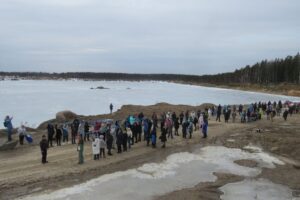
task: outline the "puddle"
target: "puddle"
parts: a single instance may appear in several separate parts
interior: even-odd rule
[[[269,199],[276,200],[299,200],[300,198],[293,198],[293,191],[287,187],[279,184],[275,184],[271,182],[268,180],[263,179],[260,179],[256,180],[244,180],[240,182],[227,184],[219,189],[224,193],[221,197],[222,200],[230,200],[234,199],[243,200],[265,200]]]
[[[107,174],[78,185],[68,188],[55,191],[51,193],[34,196],[30,196],[24,199],[43,200],[49,199],[58,200],[90,200],[96,197],[101,197],[101,199],[118,199],[127,200],[151,199],[155,196],[163,195],[176,190],[193,187],[202,182],[213,182],[218,178],[213,175],[214,172],[227,173],[248,177],[254,177],[261,173],[261,167],[274,168],[274,163],[280,165],[285,164],[281,161],[265,153],[259,148],[255,146],[255,153],[251,153],[240,149],[234,149],[221,146],[209,146],[200,149],[192,153],[185,152],[172,154],[164,161],[160,163],[148,163],[138,168]],[[238,165],[233,161],[247,159],[256,161],[258,163],[256,167],[252,168]]]
[[[235,139],[228,139],[225,141],[230,142],[235,142]]]

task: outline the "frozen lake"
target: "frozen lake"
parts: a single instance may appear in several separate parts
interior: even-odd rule
[[[249,103],[257,101],[291,100],[300,101],[300,98],[243,91],[195,86],[171,83],[163,82],[153,82],[149,81],[145,82],[107,81],[91,81],[75,80],[61,81],[39,80],[22,80],[18,81],[0,81],[0,115],[3,119],[7,115],[11,115],[14,117],[13,122],[14,126],[18,126],[26,121],[28,126],[34,127],[38,126],[41,122],[54,118],[56,113],[63,110],[70,110],[78,114],[87,115],[103,114],[109,112],[109,104],[113,102],[115,110],[126,104],[145,105],[150,105],[162,102],[177,104],[198,105],[203,103],[228,104],[232,104]],[[98,89],[92,90],[89,88],[101,86],[110,89]],[[0,128],[3,128],[3,123],[0,123]]]

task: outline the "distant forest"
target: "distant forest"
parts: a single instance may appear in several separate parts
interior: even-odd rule
[[[104,73],[82,72],[53,73],[33,72],[0,72],[0,76],[10,76],[28,79],[70,79],[74,78],[78,79],[97,80],[116,80],[139,81],[147,80],[166,81],[187,83],[196,84],[213,84],[218,85],[225,84],[223,85],[234,84],[255,84],[264,85],[284,83],[296,84],[300,84],[300,56],[299,53],[294,56],[288,56],[284,59],[277,59],[270,61],[264,60],[251,66],[247,66],[229,73],[222,73],[214,75],[204,75],[200,76],[194,75],[165,74],[137,74],[115,73]]]

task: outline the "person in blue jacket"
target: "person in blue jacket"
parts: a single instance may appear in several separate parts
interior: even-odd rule
[[[4,128],[5,126],[7,130],[8,142],[12,141],[12,137],[11,137],[13,129],[12,121],[13,117],[6,116],[5,120],[4,121]]]
[[[152,131],[151,132],[151,136],[152,148],[156,148],[156,137],[157,139],[156,127],[153,127]]]

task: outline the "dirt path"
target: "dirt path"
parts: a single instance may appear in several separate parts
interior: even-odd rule
[[[71,186],[86,181],[104,174],[120,171],[139,166],[148,162],[158,162],[164,159],[169,155],[176,152],[187,151],[192,151],[200,146],[211,145],[221,145],[240,148],[247,144],[252,143],[262,146],[265,150],[284,157],[296,162],[300,161],[300,151],[299,147],[300,137],[300,124],[299,122],[300,116],[293,116],[288,122],[284,122],[281,118],[276,119],[273,123],[266,120],[248,124],[234,123],[225,124],[216,122],[212,119],[209,123],[209,139],[206,140],[201,138],[199,130],[195,131],[193,139],[189,139],[185,140],[180,137],[176,137],[172,140],[168,140],[166,149],[159,148],[155,149],[146,146],[144,142],[136,144],[129,152],[118,154],[114,153],[113,157],[108,157],[99,161],[92,161],[91,144],[85,143],[85,165],[78,165],[77,151],[75,145],[67,144],[60,147],[49,148],[48,157],[49,162],[46,166],[40,163],[41,156],[38,146],[22,147],[12,151],[4,152],[0,152],[0,199],[12,199],[29,194],[47,192]],[[299,169],[288,163],[282,169],[270,170],[266,170],[261,176],[266,177],[275,182],[282,183],[280,182],[288,181],[287,185],[296,190],[300,190],[300,178]],[[190,190],[177,191],[160,198],[169,199],[183,199],[174,197],[184,197],[188,193],[194,192],[195,197],[190,199],[208,199],[206,198],[198,198],[197,193],[209,190],[213,193],[214,199],[218,199],[220,193],[216,186],[223,185],[228,182],[236,181],[241,178],[228,175],[224,175],[220,174],[218,182],[212,184],[202,184],[202,185]],[[260,135],[253,132],[257,127],[265,131]],[[138,108],[130,108],[130,113]],[[282,134],[283,129],[289,137]],[[287,169],[290,175],[285,177]],[[174,107],[179,111],[184,108]],[[290,182],[287,177],[293,178]],[[145,114],[149,115],[150,109]],[[125,116],[126,111],[121,111]],[[274,177],[274,173],[279,174]]]

